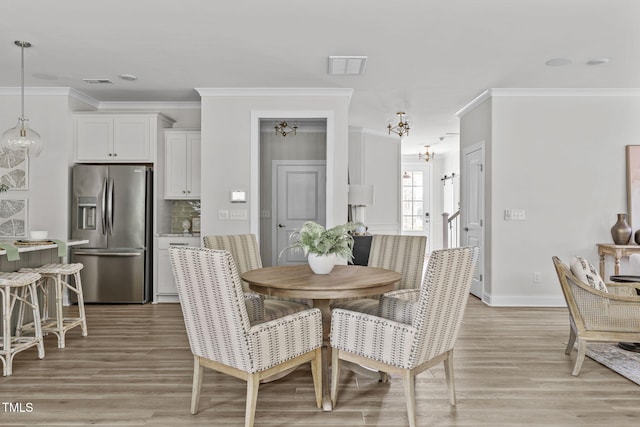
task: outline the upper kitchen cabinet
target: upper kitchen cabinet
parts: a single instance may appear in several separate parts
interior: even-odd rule
[[[158,113],[74,113],[74,134],[75,162],[154,162],[156,158],[156,150],[159,131],[163,128],[169,127],[174,123],[170,118]]]
[[[169,129],[165,131],[165,180],[164,193],[165,199],[200,199],[201,193],[200,181],[201,173],[201,140],[200,131],[192,130]]]

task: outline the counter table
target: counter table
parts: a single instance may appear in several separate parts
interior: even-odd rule
[[[10,245],[16,247],[20,260],[10,261],[9,262],[6,249],[0,249],[0,271],[9,272],[17,271],[22,268],[29,267],[38,267],[50,263],[60,263],[62,257],[58,255],[58,243],[45,244],[23,245],[15,245],[16,239],[10,240],[0,240],[0,245]],[[75,246],[89,243],[89,240],[59,240],[67,247]],[[63,257],[67,256],[66,249]]]

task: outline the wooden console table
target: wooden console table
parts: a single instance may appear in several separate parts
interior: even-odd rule
[[[620,275],[620,258],[627,257],[632,254],[636,253],[640,254],[640,245],[622,245],[597,243],[599,259],[599,272],[604,281],[608,281],[608,276],[605,275],[605,256],[609,255],[614,257],[615,264],[614,265],[614,275]]]

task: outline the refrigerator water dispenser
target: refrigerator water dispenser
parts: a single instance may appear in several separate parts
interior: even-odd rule
[[[84,197],[80,196],[77,201],[78,213],[78,223],[77,228],[83,230],[96,230],[96,217],[97,197]]]

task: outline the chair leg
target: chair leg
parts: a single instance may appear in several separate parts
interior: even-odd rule
[[[570,325],[570,334],[568,342],[565,351],[565,355],[569,355],[573,349],[575,342],[576,338],[576,334],[573,328]]]
[[[245,416],[245,427],[253,427],[254,423],[257,400],[258,391],[259,383],[260,383],[258,374],[249,374],[247,381],[247,396]]]
[[[341,361],[339,357],[340,350],[336,349],[333,349],[332,354],[332,364],[331,368],[332,372],[331,377],[331,396],[332,406],[335,407],[337,400],[337,394],[338,384],[341,366]]]
[[[4,364],[3,369],[3,376],[10,376],[12,372],[11,337],[11,324],[10,301],[10,290],[7,286],[0,289],[0,293],[2,294],[3,321],[2,320],[3,348],[4,356],[3,360]]]
[[[64,328],[63,305],[63,293],[64,289],[62,285],[62,274],[56,274],[54,280],[55,291],[56,307],[56,333],[58,336],[58,348],[65,348],[65,333]]]
[[[453,362],[453,350],[450,350],[447,357],[444,362],[445,375],[449,393],[449,400],[451,405],[454,406],[456,405],[455,389],[454,379]]]
[[[38,301],[37,288],[35,282],[24,288],[28,289],[31,297],[31,302],[33,307],[32,312],[33,319],[34,325],[34,331],[35,339],[37,343],[38,355],[39,359],[43,359],[45,356],[45,352],[43,338],[42,328],[40,316],[40,309]],[[21,303],[21,307],[23,307],[25,303]],[[26,300],[26,294],[25,297]]]
[[[192,391],[191,410],[191,414],[195,415],[198,411],[199,400],[201,387],[202,383],[203,373],[203,368],[200,364],[199,357],[194,355],[194,365],[193,380]]]
[[[81,325],[82,335],[86,337],[88,333],[84,302],[82,286],[81,281],[80,273],[79,271],[73,274],[77,296],[77,301],[79,312],[79,316],[82,321]]]
[[[576,360],[574,368],[572,374],[574,376],[578,376],[585,358],[586,350],[586,341],[582,339],[578,339],[578,351]]]
[[[311,362],[312,375],[313,379],[317,406],[318,408],[322,408],[322,399],[323,395],[322,384],[322,348],[315,349],[315,358]]]
[[[403,383],[405,391],[405,396],[407,408],[407,413],[410,427],[417,427],[416,415],[415,394],[415,375],[409,370],[405,370],[403,374]]]

